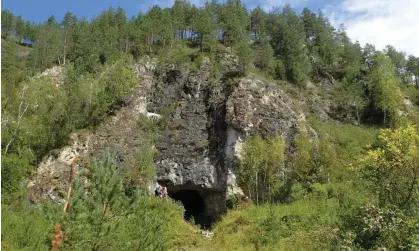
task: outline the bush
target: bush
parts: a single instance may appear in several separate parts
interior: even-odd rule
[[[27,174],[31,168],[30,163],[31,160],[23,157],[13,153],[7,155],[3,155],[1,161],[1,179],[2,195],[4,192],[9,193],[15,192],[20,189],[20,184],[23,179]]]
[[[385,248],[388,250],[416,250],[419,246],[419,223],[417,217],[411,218],[407,217],[402,211],[394,207],[386,208],[381,208],[371,204],[368,204],[359,208],[354,215],[348,216],[345,221],[346,235],[352,237],[346,241],[353,247],[358,246],[367,249],[372,249]]]
[[[29,251],[44,250],[48,249],[50,243],[50,234],[52,230],[52,226],[41,213],[33,208],[30,208],[26,206],[18,210],[13,210],[8,206],[3,204],[1,217],[2,225],[2,240],[1,244],[2,250],[25,250]]]
[[[186,63],[190,62],[189,52],[190,52],[188,47],[184,44],[180,43],[180,44],[175,45],[172,47],[167,49],[166,51],[162,51],[160,56],[160,60],[159,61],[161,65],[167,65],[165,64],[173,65],[177,67],[181,66]]]

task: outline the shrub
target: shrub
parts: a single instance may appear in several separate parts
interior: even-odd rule
[[[1,217],[2,223],[2,240],[1,244],[2,250],[25,250],[29,251],[44,250],[48,249],[50,242],[50,233],[52,230],[52,226],[40,212],[34,208],[30,208],[26,206],[17,210],[13,210],[8,206],[3,204]]]

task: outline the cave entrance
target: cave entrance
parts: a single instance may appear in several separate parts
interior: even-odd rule
[[[190,221],[193,217],[195,224],[201,225],[201,227],[205,227],[208,225],[205,218],[205,211],[206,207],[203,199],[201,195],[198,191],[194,190],[187,189],[183,189],[172,193],[171,194],[169,190],[169,196],[173,199],[177,201],[181,202],[185,209],[184,214],[184,220]]]

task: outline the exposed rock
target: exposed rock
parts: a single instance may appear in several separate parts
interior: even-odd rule
[[[62,84],[64,81],[64,68],[60,66],[55,66],[49,69],[48,69],[41,73],[36,76],[35,77],[35,78],[48,77],[52,77],[54,81],[58,84]]]
[[[148,113],[146,109],[146,91],[151,87],[153,80],[153,65],[152,60],[148,59],[133,66],[133,71],[136,75],[138,80],[138,84],[126,99],[125,104],[115,115],[107,118],[94,132],[83,130],[72,134],[70,138],[70,145],[58,150],[51,151],[51,153],[45,157],[39,165],[35,177],[28,184],[30,192],[30,199],[34,202],[39,202],[45,200],[51,200],[55,202],[62,202],[68,185],[71,166],[71,162],[76,158],[83,160],[92,156],[96,157],[103,152],[109,150],[115,152],[118,156],[122,166],[132,165],[136,159],[137,150],[145,137],[144,132],[140,130],[138,123],[141,119],[145,119]]]
[[[297,130],[298,125],[299,115],[294,107],[291,99],[280,89],[278,85],[266,83],[249,77],[245,77],[240,82],[231,95],[227,103],[227,113],[226,117],[228,125],[246,135],[250,133],[259,132],[265,135],[281,134],[286,139],[290,140]]]
[[[26,51],[19,49],[16,51],[16,56],[20,58],[24,58],[28,56],[29,55],[29,51]]]
[[[89,146],[91,135],[80,132],[72,134],[70,138],[72,144],[61,149],[52,151],[50,155],[46,156],[39,165],[37,171],[35,178],[28,183],[28,187],[31,201],[36,203],[46,199],[62,203],[64,200],[69,181],[71,164],[76,161],[86,156],[89,150]]]
[[[158,151],[155,160],[157,167],[156,179],[159,183],[167,186],[170,197],[183,202],[185,209],[185,217],[194,217],[196,222],[204,226],[210,226],[226,209],[226,200],[228,196],[243,196],[243,192],[237,184],[236,173],[243,147],[247,136],[257,133],[264,135],[281,135],[290,143],[298,129],[299,120],[304,119],[304,115],[296,109],[292,101],[279,85],[264,83],[251,76],[240,78],[238,84],[232,84],[227,79],[240,77],[243,71],[238,59],[231,53],[227,52],[220,62],[221,74],[214,79],[211,68],[216,66],[206,57],[202,61],[199,72],[189,72],[185,69],[171,67],[155,71],[156,60],[145,58],[133,67],[133,74],[138,78],[138,84],[126,99],[123,106],[92,132],[86,131],[73,134],[71,145],[63,148],[54,155],[46,156],[39,166],[37,175],[29,185],[34,202],[45,199],[61,202],[67,185],[71,162],[75,157],[84,158],[97,155],[108,149],[116,152],[123,168],[134,164],[138,147],[142,144],[146,134],[137,124],[143,119],[155,119],[160,121],[162,128],[155,146]],[[154,188],[152,181],[149,186],[150,190]]]

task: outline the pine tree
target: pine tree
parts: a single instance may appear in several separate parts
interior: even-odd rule
[[[279,57],[284,64],[286,77],[291,83],[301,84],[306,80],[311,71],[311,66],[306,53],[304,44],[305,36],[304,26],[302,20],[294,12],[288,4],[283,10],[282,14],[275,12],[271,12],[269,19],[269,32],[272,36],[271,43],[275,52],[275,55]]]
[[[247,37],[246,29],[249,23],[247,11],[245,7],[240,0],[228,0],[221,10],[220,19],[221,26],[223,30],[223,42],[225,45],[230,47],[233,46],[246,37]]]
[[[250,15],[250,28],[251,32],[253,32],[254,39],[258,40],[260,35],[265,32],[265,31],[266,13],[258,6],[257,8],[253,9]]]
[[[258,67],[267,73],[273,73],[274,67],[274,52],[269,42],[268,38],[265,36],[263,37],[262,37],[260,42],[257,46],[256,49],[256,53],[254,63],[256,67]]]
[[[118,168],[115,156],[107,153],[101,159],[92,161],[88,167],[89,173],[87,178],[90,184],[87,188],[79,179],[75,182],[73,195],[70,204],[70,213],[66,216],[64,232],[67,238],[63,246],[65,249],[98,250],[108,249],[115,240],[118,226],[117,222],[128,213],[127,209],[132,201],[124,200],[124,192],[122,179],[118,172]]]
[[[207,10],[203,8],[201,9],[197,9],[197,11],[193,18],[192,22],[193,26],[192,26],[198,36],[201,53],[203,51],[204,43],[205,43],[207,38],[211,35],[213,31],[212,29],[212,25],[210,16]]]
[[[74,37],[73,39],[75,26],[77,25],[77,17],[75,16],[70,12],[66,12],[63,19],[61,23],[61,27],[63,35],[62,47],[63,47],[62,51],[63,55],[63,64],[67,64],[66,63],[67,54],[71,54],[73,52],[74,48]]]

